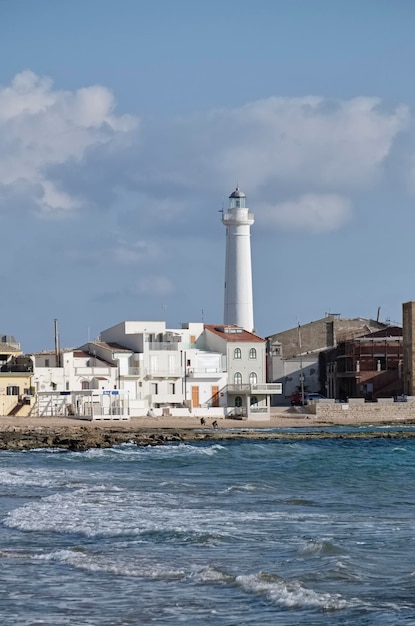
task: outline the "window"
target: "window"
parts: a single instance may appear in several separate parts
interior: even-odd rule
[[[242,398],[240,396],[236,396],[235,399],[235,407],[242,407]]]
[[[234,384],[237,385],[241,385],[242,383],[242,374],[240,372],[236,372],[234,375]]]
[[[154,395],[158,395],[158,383],[151,383],[151,394]]]
[[[49,359],[45,359],[45,367],[49,367]]]
[[[66,382],[66,389],[68,392],[69,388],[69,382]]]
[[[257,374],[255,372],[251,372],[249,375],[249,384],[252,385],[256,385],[257,383]]]
[[[169,383],[169,394],[174,395],[175,393],[175,383]]]
[[[82,390],[86,390],[90,389],[90,384],[88,380],[84,380],[83,382],[82,380]]]
[[[251,407],[252,406],[256,406],[258,403],[258,398],[256,396],[252,396],[250,400]]]
[[[241,359],[242,357],[241,349],[239,348],[235,348],[234,353],[234,359]]]
[[[7,395],[14,395],[18,396],[19,394],[19,386],[15,386],[12,385],[8,386],[7,387]]]
[[[257,357],[257,352],[255,348],[251,348],[249,352],[249,359],[256,359]]]

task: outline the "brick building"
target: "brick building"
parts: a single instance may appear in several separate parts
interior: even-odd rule
[[[326,374],[324,383],[327,397],[344,399],[351,398],[364,398],[368,400],[396,396],[403,393],[403,343],[402,328],[398,326],[390,326],[384,329],[359,337],[339,342],[336,348],[320,353],[319,364],[320,372]]]
[[[340,342],[388,328],[387,324],[375,320],[364,318],[341,318],[340,314],[327,314],[324,318],[271,335],[267,337],[267,381],[272,382],[281,382],[283,386],[283,395],[286,402],[288,402],[291,394],[299,390],[302,381],[305,391],[327,394],[326,383],[326,368],[320,369],[319,358],[320,353],[337,346]]]

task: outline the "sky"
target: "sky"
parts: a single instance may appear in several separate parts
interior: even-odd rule
[[[227,207],[229,194],[239,185],[256,220],[251,229],[255,328],[262,338],[335,312],[344,317],[365,317],[400,323],[402,303],[415,299],[415,124],[414,37],[415,1],[401,0],[139,0],[0,0],[0,104],[1,334],[14,335],[25,353],[54,347],[54,319],[58,320],[61,347],[77,347],[122,320],[164,320],[171,329],[185,322],[223,323],[225,236],[220,210]]]

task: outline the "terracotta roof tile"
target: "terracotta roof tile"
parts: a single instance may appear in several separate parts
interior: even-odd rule
[[[264,343],[266,339],[263,339],[254,334],[239,327],[235,325],[204,325],[204,328],[217,335],[229,342],[253,342]]]

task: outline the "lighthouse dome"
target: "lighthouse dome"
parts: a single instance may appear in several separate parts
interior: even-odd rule
[[[241,192],[237,186],[235,190],[229,197],[230,198],[246,198],[246,196],[242,191]]]

